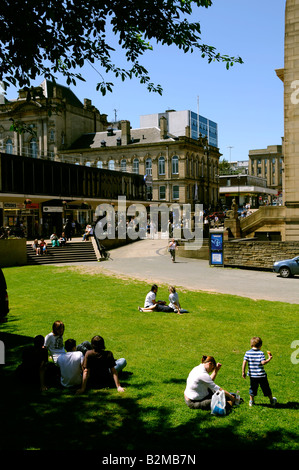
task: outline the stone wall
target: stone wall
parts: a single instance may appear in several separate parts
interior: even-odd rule
[[[224,242],[224,266],[233,266],[264,269],[272,270],[274,262],[285,259],[289,259],[299,255],[299,242],[284,242],[280,241],[274,242],[268,242],[249,240],[251,241],[241,240],[233,240]]]
[[[27,258],[26,239],[17,239],[10,238],[8,239],[0,239],[0,267],[22,266],[27,264]]]

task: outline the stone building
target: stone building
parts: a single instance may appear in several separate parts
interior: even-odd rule
[[[159,126],[131,129],[130,122],[125,120],[121,122],[118,129],[110,128],[103,132],[84,133],[71,145],[69,149],[58,152],[59,159],[63,161],[139,174],[145,177],[148,190],[148,199],[157,202],[188,204],[193,208],[195,203],[203,204],[206,209],[217,207],[219,187],[218,169],[220,153],[218,148],[207,144],[206,138],[192,139],[190,135],[190,126],[186,127],[184,135],[178,137],[169,133],[165,117],[161,117]]]
[[[264,149],[249,150],[249,156],[248,169],[249,175],[257,177],[265,178],[267,182],[267,187],[276,191],[276,196],[273,200],[269,200],[270,203],[274,202],[278,204],[282,204],[282,196],[283,162],[282,145],[271,145]]]
[[[0,104],[0,151],[17,155],[30,156],[34,158],[47,158],[54,159],[58,151],[68,148],[82,133],[101,131],[107,127],[107,116],[102,114],[94,107],[89,99],[85,99],[83,104],[69,88],[44,80],[41,85],[30,90],[20,90],[18,98],[13,100],[7,100],[2,96]],[[17,126],[20,121],[26,128],[27,132],[19,133],[11,129],[13,119]]]
[[[298,0],[286,0],[285,7],[285,30],[284,53],[284,67],[276,70],[277,76],[282,80],[284,88],[284,132],[282,150],[283,157],[282,180],[282,205],[274,207],[263,207],[257,211],[251,216],[243,220],[241,224],[242,235],[250,237],[257,231],[263,231],[268,233],[279,232],[282,241],[287,242],[299,242],[299,189],[298,185],[299,175],[299,4]]]
[[[298,185],[299,173],[299,72],[299,5],[298,0],[286,0],[285,15],[285,33],[284,56],[284,68],[276,70],[276,72],[279,78],[283,81],[284,87],[284,146],[283,150],[284,158],[283,186],[284,190],[283,196],[285,229],[285,241],[299,241],[299,189]]]

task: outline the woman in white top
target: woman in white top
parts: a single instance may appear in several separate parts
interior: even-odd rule
[[[192,409],[196,409],[211,410],[211,399],[213,394],[217,391],[222,389],[214,383],[214,381],[218,372],[221,367],[221,363],[216,363],[215,359],[211,356],[203,356],[201,364],[193,368],[189,374],[184,393],[185,401],[188,407]],[[227,403],[232,406],[236,398],[228,392],[224,390]]]
[[[179,297],[174,286],[169,286],[168,291],[169,289],[169,304],[168,304],[173,310],[175,312],[179,314],[181,314],[181,306],[179,301]]]
[[[177,244],[175,240],[172,237],[172,240],[170,242],[168,246],[168,250],[169,250],[172,261],[173,262],[175,262],[175,252],[177,248]]]

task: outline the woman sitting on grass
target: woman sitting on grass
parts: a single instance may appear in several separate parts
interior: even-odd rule
[[[194,409],[211,410],[211,403],[212,395],[219,390],[223,390],[219,386],[214,383],[214,381],[218,372],[221,367],[221,363],[216,363],[215,359],[211,356],[203,356],[202,359],[201,364],[193,368],[189,374],[184,392],[185,402],[189,408]],[[224,390],[228,409],[232,407],[235,401],[235,396]]]

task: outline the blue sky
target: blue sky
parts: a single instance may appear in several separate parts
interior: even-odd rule
[[[283,134],[283,85],[276,75],[275,69],[284,67],[284,20],[285,0],[214,0],[213,6],[207,9],[203,8],[194,11],[192,19],[201,21],[203,43],[215,46],[223,54],[242,57],[244,64],[237,64],[227,71],[225,65],[217,62],[208,64],[206,60],[201,58],[199,52],[185,54],[174,47],[154,46],[154,51],[147,53],[141,63],[149,70],[152,81],[161,85],[164,91],[162,96],[147,91],[146,87],[135,80],[128,81],[114,80],[114,91],[103,97],[96,89],[96,84],[99,80],[98,74],[88,65],[81,71],[86,81],[70,87],[80,99],[89,98],[101,113],[107,114],[109,120],[113,120],[115,111],[118,119],[126,119],[130,121],[133,128],[140,126],[140,115],[162,112],[168,109],[184,110],[188,109],[197,112],[197,100],[199,100],[199,113],[204,116],[218,123],[220,153],[228,160],[247,160],[249,150],[265,148],[269,145],[280,145]],[[13,89],[8,89],[7,98],[15,98],[17,92]],[[64,78],[57,77],[58,83],[65,85]],[[32,85],[41,84],[42,77]]]

